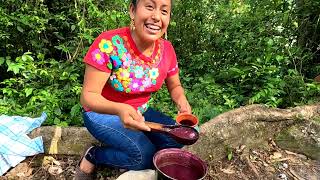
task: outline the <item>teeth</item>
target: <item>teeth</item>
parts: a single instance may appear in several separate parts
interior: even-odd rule
[[[153,25],[146,25],[146,27],[151,29],[154,30],[160,30],[160,27]]]

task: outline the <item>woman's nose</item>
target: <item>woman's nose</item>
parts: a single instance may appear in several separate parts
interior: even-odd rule
[[[158,10],[155,10],[152,16],[153,19],[157,21],[161,20],[160,19],[160,13],[162,13]]]

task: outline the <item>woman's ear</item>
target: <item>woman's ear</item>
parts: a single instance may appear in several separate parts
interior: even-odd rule
[[[134,19],[135,13],[135,6],[131,3],[129,7],[129,9],[130,19]]]

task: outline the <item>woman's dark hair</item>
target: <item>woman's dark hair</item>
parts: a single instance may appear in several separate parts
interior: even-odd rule
[[[131,2],[135,7],[137,4],[137,0],[131,0]]]
[[[137,4],[137,3],[139,0],[131,0],[131,2],[134,6],[135,8]],[[173,4],[173,0],[171,0],[171,6]]]

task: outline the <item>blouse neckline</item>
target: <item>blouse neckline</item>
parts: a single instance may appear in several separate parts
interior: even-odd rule
[[[145,55],[137,48],[136,44],[133,39],[131,35],[130,29],[127,26],[126,31],[128,35],[128,40],[131,45],[132,50],[134,51],[134,54],[138,56],[141,60],[146,61],[148,62],[153,60],[157,54],[159,47],[159,39],[155,41],[155,42],[152,54],[150,57]]]

